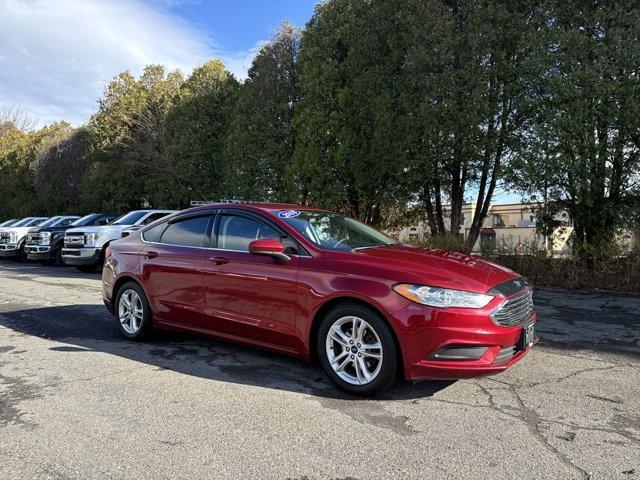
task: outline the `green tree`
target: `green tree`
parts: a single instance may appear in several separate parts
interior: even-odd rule
[[[230,121],[237,96],[238,83],[219,60],[212,60],[195,69],[191,75],[180,87],[174,106],[169,115],[167,121],[172,155],[175,160],[174,176],[176,180],[175,188],[168,192],[179,206],[188,206],[189,200],[216,200],[225,192],[225,173],[228,169],[224,143],[230,127]]]
[[[226,142],[229,158],[228,191],[231,196],[248,199],[285,201],[290,199],[292,188],[287,174],[293,157],[294,141],[291,118],[300,98],[298,62],[301,31],[286,22],[271,40],[262,48],[253,61],[247,79],[241,87],[231,126],[231,131]]]
[[[300,76],[301,100],[294,119],[296,134],[294,176],[302,201],[340,210],[372,224],[383,223],[385,208],[397,203],[402,194],[400,184],[404,167],[399,160],[400,147],[397,137],[399,90],[404,58],[402,49],[397,47],[397,31],[394,19],[398,1],[332,0],[318,5],[302,36],[300,58]]]
[[[175,185],[176,162],[169,147],[167,129],[167,119],[184,79],[178,71],[166,73],[163,66],[150,65],[145,68],[139,79],[135,79],[129,72],[123,72],[108,84],[100,101],[98,110],[89,123],[92,136],[92,156],[94,160],[83,177],[81,189],[84,203],[98,208],[118,211],[148,206],[171,206],[174,200],[169,196]]]
[[[526,153],[520,161],[514,180],[523,190],[533,195],[535,201],[543,201],[541,216],[546,220],[547,231],[553,227],[556,216],[560,211],[566,211],[573,222],[576,245],[579,249],[587,245],[603,246],[610,243],[616,230],[637,220],[640,209],[640,53],[640,5],[631,1],[587,2],[574,1],[550,1],[545,33],[548,52],[547,74],[538,77],[537,86],[543,101]]]
[[[31,166],[34,182],[38,196],[46,214],[76,213],[77,214],[84,213],[85,209],[80,203],[80,182],[89,165],[90,159],[90,131],[85,127],[74,129],[67,125],[60,133],[59,138],[54,139],[37,154],[35,162]]]
[[[406,72],[402,98],[406,111],[402,126],[406,141],[406,163],[413,179],[417,197],[423,202],[431,233],[459,235],[462,205],[472,189],[475,208],[467,243],[469,249],[475,244],[497,185],[502,180],[511,160],[521,149],[534,109],[534,97],[531,87],[532,79],[541,72],[542,51],[537,40],[539,27],[544,23],[543,9],[534,1],[500,1],[476,2],[428,0],[403,0],[399,15],[403,35],[409,39],[406,60]],[[449,225],[445,224],[444,198],[449,199]]]

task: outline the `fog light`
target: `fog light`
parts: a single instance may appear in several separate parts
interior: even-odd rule
[[[483,346],[453,346],[449,347],[445,347],[438,350],[429,356],[429,359],[440,360],[478,360],[485,354],[489,347]]]

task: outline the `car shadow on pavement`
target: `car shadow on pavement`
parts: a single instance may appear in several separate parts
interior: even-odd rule
[[[168,370],[216,381],[228,382],[289,391],[334,399],[349,399],[356,398],[342,392],[330,383],[318,366],[287,356],[237,345],[203,336],[157,330],[144,342],[135,342],[124,339],[119,333],[115,320],[102,305],[83,304],[12,310],[10,305],[0,305],[0,324],[16,332],[66,344],[50,347],[51,351],[72,355],[78,352],[103,352],[150,365],[159,371]],[[401,382],[377,398],[385,400],[404,400],[431,396],[454,383],[453,381],[435,381],[431,382]]]
[[[82,278],[99,279],[101,275],[99,271],[93,272],[82,272],[71,266],[58,266],[43,264],[31,261],[21,262],[9,259],[2,259],[0,262],[0,269],[4,272],[15,272],[16,275],[31,275],[41,277],[64,278]]]

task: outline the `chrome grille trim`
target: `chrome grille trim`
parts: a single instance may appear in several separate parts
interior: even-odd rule
[[[514,326],[519,325],[529,320],[534,313],[534,309],[532,295],[532,291],[528,289],[525,293],[509,298],[506,302],[493,312],[491,316],[496,323],[503,326]]]
[[[516,351],[516,346],[514,345],[515,346],[502,348],[496,357],[493,363],[498,364],[503,363],[509,360],[515,355]]]
[[[64,243],[65,247],[70,246],[84,246],[85,240],[84,234],[82,233],[75,233],[71,234],[65,235],[64,239]]]
[[[39,245],[43,243],[43,238],[41,234],[39,233],[31,233],[27,235],[26,240],[26,244],[31,245]]]

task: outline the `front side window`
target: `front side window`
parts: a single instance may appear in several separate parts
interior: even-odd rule
[[[133,225],[149,212],[146,211],[132,211],[117,218],[113,223],[113,225]]]
[[[316,211],[292,211],[276,211],[272,212],[312,242],[320,247],[335,250],[348,251],[354,249],[396,244],[395,240],[368,226],[353,219],[335,213]]]
[[[205,246],[206,233],[210,217],[208,214],[207,216],[193,217],[171,223],[167,226],[161,234],[160,243],[175,245],[201,247]],[[160,233],[159,227],[165,227],[164,223],[150,229],[144,233],[145,240],[150,241]]]
[[[272,228],[265,224],[256,220],[247,217],[234,215],[222,215],[218,229],[218,239],[217,248],[221,249],[248,252],[250,243],[255,240],[262,239],[276,239],[281,240],[281,236]]]
[[[141,222],[141,225],[147,225],[152,223],[170,214],[166,212],[161,212],[163,213],[156,213],[152,214]]]
[[[72,224],[78,218],[72,217],[67,217],[56,223],[56,226],[67,226]]]

